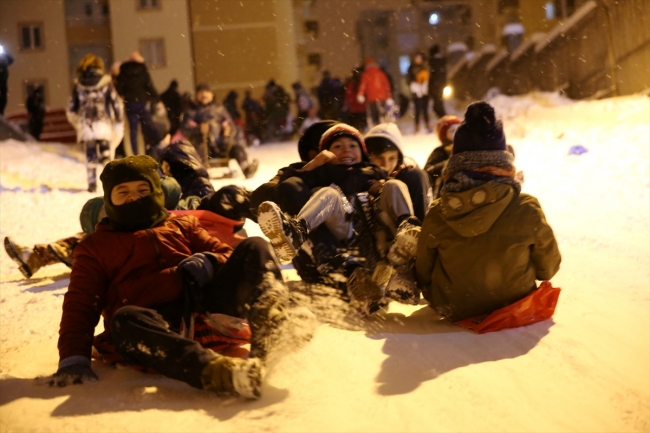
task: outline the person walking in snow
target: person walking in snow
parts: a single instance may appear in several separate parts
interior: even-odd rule
[[[58,345],[60,361],[57,373],[43,380],[53,386],[64,386],[98,379],[92,368],[91,357],[92,347],[111,347],[123,361],[144,367],[197,388],[249,398],[258,398],[269,353],[279,338],[279,326],[287,321],[285,305],[288,299],[288,290],[282,279],[280,268],[266,241],[260,238],[248,238],[232,249],[207,233],[193,216],[172,217],[165,211],[157,163],[149,156],[134,156],[109,163],[101,174],[107,218],[98,224],[94,233],[83,240],[75,249],[70,284],[64,298]],[[181,323],[186,330],[196,312],[206,315],[217,313],[248,319],[251,331],[249,357],[245,359],[222,355],[181,334]],[[92,338],[101,315],[104,319],[104,333]]]
[[[357,100],[361,103],[365,103],[367,107],[374,125],[381,123],[380,118],[383,118],[387,110],[387,105],[393,105],[391,85],[387,75],[379,66],[372,57],[367,57],[364,62],[364,68],[357,94]]]
[[[172,80],[168,88],[160,96],[160,98],[166,108],[167,114],[170,124],[169,132],[170,136],[174,136],[180,125],[180,120],[183,110],[182,98],[178,90],[179,86],[177,80]]]
[[[28,114],[28,129],[30,134],[37,140],[39,140],[43,129],[43,126],[46,113],[44,89],[42,85],[37,85],[32,90],[27,99],[25,104]]]
[[[439,45],[435,44],[431,46],[429,53],[429,88],[428,95],[433,101],[433,110],[439,118],[442,118],[446,113],[443,102],[443,92],[446,85],[447,79],[446,60],[443,52],[441,54]]]
[[[430,126],[428,109],[429,71],[424,62],[424,57],[423,53],[416,53],[407,71],[407,79],[414,103],[415,111],[415,133],[419,132],[420,124],[420,118],[422,117],[427,132],[431,132]]]
[[[116,87],[118,92],[124,99],[126,117],[129,125],[129,137],[132,149],[133,155],[138,155],[138,123],[142,128],[142,133],[144,140],[145,150],[153,148],[161,142],[162,137],[152,118],[152,106],[159,98],[145,63],[145,60],[140,53],[136,51],[131,54],[128,59],[120,64]]]
[[[10,53],[0,44],[0,116],[4,116],[5,109],[7,104],[8,87],[7,86],[9,72],[8,70],[9,66],[13,64],[14,60]]]
[[[123,138],[124,130],[124,110],[122,101],[113,85],[110,75],[105,73],[103,60],[96,55],[88,54],[77,65],[77,77],[74,84],[73,92],[66,111],[67,119],[75,128],[77,132],[77,141],[82,144],[86,154],[88,192],[95,192],[97,188],[97,169],[100,164],[105,164],[113,158],[112,153]]]
[[[514,155],[508,151],[501,122],[496,120],[494,109],[487,102],[477,102],[469,106],[454,136],[452,155],[442,173],[444,182],[439,199],[434,201],[423,222],[416,258],[416,277],[425,299],[444,318],[454,321],[485,315],[525,298],[537,289],[535,280],[550,280],[559,269],[561,258],[556,239],[537,199],[521,192],[521,185],[515,178]]]

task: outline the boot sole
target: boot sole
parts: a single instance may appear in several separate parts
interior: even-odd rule
[[[415,227],[405,231],[397,236],[387,255],[387,258],[390,264],[394,266],[400,266],[416,256],[417,252],[417,247],[420,231],[420,227]]]
[[[19,265],[19,270],[23,275],[27,279],[31,278],[33,274],[29,268],[26,263],[24,263],[20,257],[20,255],[17,251],[16,245],[8,238],[10,237],[5,237],[4,242],[4,247],[6,252],[13,261]]]
[[[258,209],[258,223],[262,231],[269,239],[280,261],[286,263],[290,262],[296,256],[296,251],[292,244],[292,241],[285,234],[283,229],[282,218],[279,209],[267,202],[263,202]]]

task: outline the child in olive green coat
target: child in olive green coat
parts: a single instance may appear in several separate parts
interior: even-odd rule
[[[537,288],[535,280],[548,280],[558,272],[561,258],[556,240],[537,199],[521,192],[520,183],[516,180],[512,153],[508,153],[501,123],[496,120],[493,108],[484,101],[469,106],[455,136],[452,155],[442,174],[444,182],[440,198],[434,201],[423,223],[417,251],[416,272],[418,284],[430,306],[442,316],[453,321],[486,314],[524,298]]]

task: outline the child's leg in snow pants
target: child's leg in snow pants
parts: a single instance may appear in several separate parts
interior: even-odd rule
[[[299,213],[296,219],[302,219],[306,221],[310,231],[314,230],[323,223],[338,240],[345,240],[351,238],[353,234],[353,226],[352,222],[348,216],[348,211],[339,192],[333,188],[329,187],[325,187],[315,192]]]
[[[397,227],[397,222],[399,218],[405,215],[413,215],[413,206],[407,186],[401,181],[392,178],[385,183],[378,199],[377,206],[379,209],[379,216],[381,220],[391,232],[392,236],[396,235]]]
[[[182,311],[178,311],[176,317],[163,317],[157,310],[131,306],[125,306],[118,310],[113,317],[110,324],[111,334],[118,353],[128,360],[152,369],[168,377],[183,381],[196,388],[202,388],[201,373],[206,364],[216,357],[215,353],[203,347],[195,341],[184,338],[170,328],[170,323],[179,322]],[[211,285],[204,288],[205,292],[204,302],[209,312],[248,318],[253,334],[251,345],[251,356],[253,356],[256,334],[260,327],[255,323],[268,318],[255,313],[265,309],[260,304],[270,296],[282,295],[286,288],[283,284],[279,266],[269,244],[261,238],[255,237],[246,239],[237,245],[231,256],[216,274]],[[274,325],[272,320],[265,325]]]

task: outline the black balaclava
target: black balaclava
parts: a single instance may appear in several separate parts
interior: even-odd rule
[[[164,206],[164,196],[161,184],[161,180],[157,172],[158,165],[153,158],[143,155],[130,156],[123,159],[110,162],[104,169],[100,177],[104,191],[104,201],[106,214],[112,223],[122,231],[134,231],[146,229],[155,226],[166,219],[168,214]],[[114,205],[111,201],[111,191],[118,185],[126,182],[142,180],[148,182],[151,188],[151,194],[135,201],[118,206]]]

